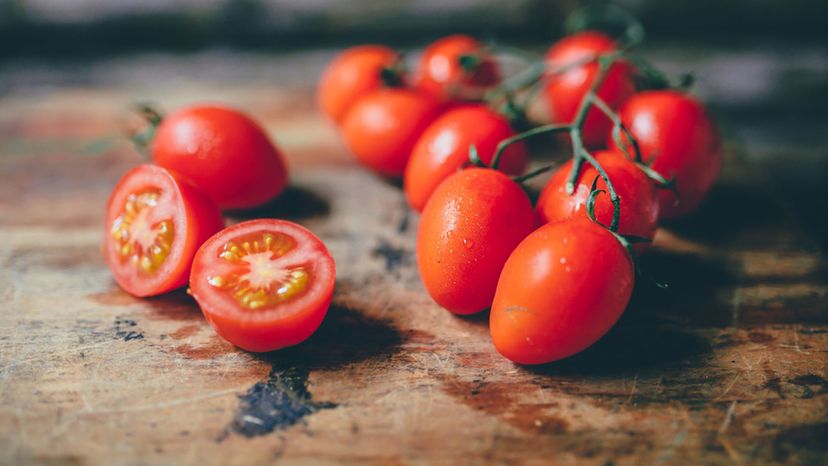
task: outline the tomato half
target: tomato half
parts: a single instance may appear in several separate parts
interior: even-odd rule
[[[306,339],[319,327],[330,305],[335,283],[335,263],[328,250],[318,237],[304,227],[291,222],[275,219],[258,219],[237,224],[223,230],[206,241],[196,254],[190,279],[190,290],[207,320],[219,335],[240,348],[255,352],[270,351],[298,344]]]
[[[287,184],[287,167],[281,154],[272,143],[263,129],[245,114],[233,109],[215,106],[197,106],[181,109],[163,118],[152,143],[152,155],[154,163],[182,174],[223,209],[243,209],[258,206],[277,196]]]
[[[572,65],[583,61],[587,61],[601,54],[617,51],[618,46],[613,39],[599,32],[585,31],[564,38],[552,46],[546,56],[548,74],[544,94],[553,122],[561,124],[567,124],[573,121],[583,98],[598,75],[599,65],[594,61],[577,66]],[[611,67],[597,93],[612,109],[617,109],[635,92],[634,77],[634,68],[626,61],[617,61]],[[585,145],[591,149],[605,147],[607,136],[611,132],[612,123],[598,108],[591,108],[588,113],[582,129],[582,135]],[[567,66],[572,67],[563,72],[554,72]]]
[[[506,358],[521,364],[542,364],[568,357],[585,349],[600,339],[616,323],[629,302],[634,283],[634,270],[630,254],[609,231],[583,217],[544,225],[530,235],[517,246],[506,262],[499,280],[490,315],[490,331],[495,347]]]
[[[499,72],[496,62],[481,43],[470,36],[457,34],[440,39],[431,44],[424,50],[419,63],[419,74],[416,85],[419,90],[430,94],[442,100],[448,100],[455,99],[471,92],[480,93],[490,87],[497,84],[499,80]],[[464,55],[473,58],[473,64],[468,68],[464,68],[461,64],[461,59]]]
[[[401,177],[417,140],[425,129],[438,115],[441,110],[440,104],[429,96],[409,89],[393,88],[385,88],[373,92],[360,99],[348,112],[341,128],[346,144],[361,163],[382,175],[394,177]]]
[[[593,154],[596,160],[607,173],[620,200],[619,234],[652,239],[657,228],[659,213],[659,191],[652,180],[638,167],[623,154],[616,151],[600,151]],[[582,167],[574,193],[570,196],[566,191],[566,182],[572,167],[571,159],[553,174],[542,191],[537,203],[536,209],[542,223],[553,222],[577,216],[586,216],[586,202],[590,194],[593,182],[598,175],[598,171],[587,162]],[[596,218],[605,225],[611,225],[614,209],[608,193],[601,193],[595,200],[594,210]],[[603,178],[599,178],[596,188],[606,191],[606,184]],[[646,248],[646,243],[637,243],[636,248],[639,252]]]
[[[431,194],[441,182],[469,161],[469,149],[471,145],[475,146],[482,161],[488,164],[492,159],[499,142],[516,134],[506,118],[484,105],[469,104],[460,106],[447,111],[430,124],[416,143],[405,171],[404,182],[405,195],[411,207],[421,212]],[[504,172],[513,175],[521,174],[527,168],[528,158],[523,142],[510,145],[502,155],[498,168]]]
[[[678,199],[672,191],[664,190],[660,193],[662,217],[667,219],[680,217],[697,209],[702,203],[715,182],[720,170],[722,161],[722,144],[717,128],[702,104],[688,95],[677,91],[664,90],[643,92],[635,95],[625,104],[620,113],[622,122],[627,126],[638,143],[644,160],[657,172],[668,179],[675,177]]]
[[[400,60],[399,54],[390,48],[377,45],[363,45],[346,49],[330,63],[321,76],[317,92],[317,99],[319,107],[326,116],[336,123],[341,123],[349,108],[362,96],[381,87],[383,83],[381,76],[383,69],[392,69],[396,67]]]
[[[471,168],[455,173],[440,184],[426,204],[420,219],[417,242],[417,261],[421,279],[432,298],[443,307],[456,314],[471,314],[490,307],[497,281],[504,263],[516,245],[531,232],[534,224],[534,216],[529,198],[520,185],[499,171],[483,168]]]
[[[143,297],[157,295],[184,286],[187,282],[193,258],[199,246],[208,238],[223,227],[224,223],[218,208],[202,194],[189,184],[163,168],[151,165],[142,165],[131,170],[123,176],[114,189],[109,199],[106,212],[103,252],[107,264],[119,286],[134,296]]]

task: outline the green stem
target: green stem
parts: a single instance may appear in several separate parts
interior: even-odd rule
[[[625,154],[629,158],[639,163],[642,162],[642,158],[639,145],[628,128],[623,123],[617,113],[611,109],[607,103],[597,94],[592,93],[591,97],[595,106],[601,110],[613,123],[613,138],[616,144]],[[633,157],[628,152],[627,147],[628,143],[633,148]],[[625,144],[621,139],[622,132],[629,142]]]
[[[517,134],[513,136],[500,141],[497,146],[495,153],[492,159],[491,166],[493,169],[497,169],[503,153],[507,148],[513,144],[533,136],[541,134],[565,131],[570,129],[570,125],[563,125],[551,124],[534,128],[525,132]]]
[[[549,165],[542,167],[523,175],[514,177],[512,178],[515,182],[520,183],[527,181],[539,175],[549,171],[557,167],[559,165]]]
[[[613,216],[608,229],[613,232],[617,232],[620,219],[620,200],[608,175],[603,168],[588,151],[582,148],[582,157],[593,166],[600,176],[605,181],[610,198],[613,205]]]

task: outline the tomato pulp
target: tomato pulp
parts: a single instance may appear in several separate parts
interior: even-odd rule
[[[224,226],[223,220],[217,207],[202,194],[188,183],[164,168],[151,165],[142,165],[131,170],[121,178],[110,196],[106,211],[103,253],[106,261],[117,283],[130,294],[140,297],[157,295],[185,285],[189,275],[192,260],[199,246],[208,238]]]
[[[328,250],[318,237],[304,227],[288,221],[273,219],[258,219],[237,224],[223,230],[206,241],[196,254],[190,279],[190,289],[205,317],[218,334],[238,347],[255,352],[270,351],[298,344],[308,338],[319,327],[330,305],[335,283],[335,263]]]

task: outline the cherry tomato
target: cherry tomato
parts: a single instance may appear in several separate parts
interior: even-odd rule
[[[411,207],[417,211],[422,211],[429,197],[439,184],[469,161],[469,147],[474,144],[482,161],[486,163],[490,163],[499,142],[516,134],[509,124],[508,120],[486,106],[470,104],[457,107],[444,113],[431,124],[417,141],[405,171],[404,184],[405,195]],[[528,161],[526,150],[522,143],[517,143],[508,147],[501,157],[498,168],[504,172],[513,175],[521,174],[526,168]]]
[[[349,111],[342,125],[342,132],[349,148],[364,165],[383,175],[394,177],[401,177],[416,142],[424,130],[440,113],[440,105],[432,98],[409,89],[387,88],[375,91],[361,98]]]
[[[307,339],[319,327],[330,305],[335,283],[335,263],[325,246],[310,230],[291,222],[275,219],[258,219],[237,224],[223,230],[212,237],[199,249],[194,261],[190,282],[191,293],[199,305],[205,317],[218,334],[238,347],[255,352],[269,351],[295,345]]]
[[[627,126],[638,143],[644,160],[657,172],[668,179],[675,177],[678,198],[667,189],[660,192],[661,216],[668,219],[680,217],[698,208],[712,187],[720,171],[722,159],[722,145],[716,126],[707,113],[703,105],[691,97],[678,91],[664,90],[642,92],[631,98],[622,109],[620,115],[623,123]]]
[[[420,59],[418,80],[416,85],[418,89],[443,100],[450,100],[471,92],[479,94],[487,88],[497,84],[499,80],[499,73],[497,65],[484,46],[472,37],[464,35],[452,35],[436,41],[425,49]],[[473,61],[470,68],[466,68],[460,63],[463,56],[471,57]]]
[[[269,139],[266,133],[250,118],[237,110],[215,106],[197,106],[182,109],[165,117],[158,128],[152,144],[152,156],[155,163],[183,175],[223,209],[243,209],[258,206],[277,196],[287,184],[287,168],[282,155]]]
[[[577,218],[547,224],[536,230],[517,246],[504,265],[492,306],[490,317],[490,331],[496,348],[504,357],[521,364],[542,364],[568,357],[585,349],[600,339],[615,324],[628,304],[634,284],[634,270],[631,258],[625,247],[606,229],[587,219]]]
[[[142,165],[131,170],[123,176],[114,189],[109,199],[106,212],[103,252],[105,260],[117,283],[130,294],[140,297],[158,295],[185,285],[188,278],[193,257],[201,244],[225,225],[217,207],[196,189],[164,168],[151,165]]]
[[[568,36],[552,46],[546,56],[548,73],[544,95],[550,110],[553,122],[563,124],[571,123],[574,119],[583,98],[598,75],[599,69],[598,63],[594,61],[575,66],[571,64],[584,62],[599,55],[617,50],[617,45],[613,39],[599,32],[587,31]],[[628,62],[616,61],[611,67],[597,93],[612,109],[617,109],[635,92],[633,67]],[[612,128],[612,122],[598,109],[593,107],[588,113],[582,129],[582,137],[586,146],[591,149],[604,147]],[[562,72],[554,72],[568,65],[572,67]]]
[[[381,75],[383,69],[394,69],[401,59],[398,53],[387,47],[376,45],[364,45],[347,49],[333,60],[323,73],[318,86],[317,99],[321,111],[333,121],[337,123],[341,123],[349,108],[361,97],[383,86]]]
[[[417,242],[417,260],[421,278],[430,295],[439,305],[456,314],[472,314],[490,306],[502,266],[516,245],[531,232],[534,223],[532,207],[528,197],[521,187],[501,172],[483,168],[471,168],[455,173],[440,184],[426,204],[420,220]]]
[[[607,173],[620,200],[620,212],[618,233],[628,235],[652,239],[656,231],[659,213],[659,193],[653,181],[638,167],[621,153],[614,151],[601,151],[593,154],[596,160]],[[553,174],[542,191],[536,207],[540,220],[544,223],[553,222],[577,216],[586,216],[586,202],[590,194],[593,182],[598,175],[594,167],[586,163],[582,167],[574,193],[570,196],[566,191],[566,184],[572,165],[571,160]],[[607,226],[611,224],[614,210],[610,197],[607,193],[602,193],[595,199],[594,212],[597,220]],[[606,191],[606,184],[603,178],[599,178],[596,188]],[[636,243],[636,248],[639,252],[646,248],[646,243]]]

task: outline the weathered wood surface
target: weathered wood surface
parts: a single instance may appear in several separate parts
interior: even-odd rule
[[[499,464],[825,464],[828,459],[828,271],[817,229],[802,223],[760,167],[732,156],[711,200],[696,217],[660,231],[653,251],[643,260],[648,274],[672,285],[665,291],[641,281],[633,303],[616,328],[591,350],[564,362],[538,368],[517,367],[496,354],[488,338],[486,315],[459,319],[433,305],[420,284],[412,256],[418,219],[407,211],[400,189],[354,166],[333,130],[315,114],[308,85],[280,89],[262,78],[240,86],[199,80],[140,86],[68,87],[5,95],[0,106],[0,464],[327,464],[468,464],[488,462]],[[305,224],[324,239],[338,262],[338,278],[334,304],[320,332],[299,347],[266,355],[247,354],[218,339],[184,292],[146,300],[133,299],[116,287],[100,257],[103,205],[117,177],[142,158],[116,136],[130,123],[125,110],[134,99],[150,95],[170,108],[206,97],[246,107],[271,130],[291,161],[293,186],[279,201],[248,216],[285,217]]]

